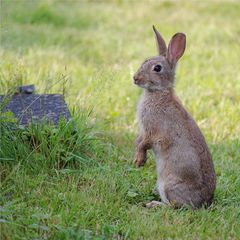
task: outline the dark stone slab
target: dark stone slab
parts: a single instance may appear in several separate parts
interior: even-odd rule
[[[60,118],[64,118],[68,121],[71,117],[70,113],[62,95],[58,94],[44,94],[40,95],[34,94],[16,94],[10,97],[11,98],[1,95],[0,96],[0,106],[1,112],[11,111],[17,119],[19,124],[27,126],[30,123],[43,123],[47,122],[56,125],[58,125]]]

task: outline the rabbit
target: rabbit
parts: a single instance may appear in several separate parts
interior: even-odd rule
[[[161,198],[161,204],[173,206],[174,208],[185,207],[189,207],[195,209],[206,206],[210,206],[212,204],[214,193],[216,186],[216,177],[213,162],[210,152],[203,136],[197,124],[183,106],[175,94],[174,87],[176,66],[178,61],[184,53],[186,45],[186,37],[184,33],[175,33],[167,47],[163,38],[153,25],[153,30],[155,34],[159,55],[145,60],[137,72],[133,75],[134,84],[145,90],[139,102],[137,109],[140,134],[136,141],[136,147],[135,164],[139,167],[144,165],[147,159],[147,150],[152,149],[155,155],[157,172],[157,184],[156,186]],[[155,200],[153,205],[160,205]],[[152,206],[151,202],[148,206]]]

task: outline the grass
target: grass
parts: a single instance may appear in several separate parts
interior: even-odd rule
[[[240,44],[239,40],[240,28],[240,5],[238,1],[161,1],[109,1],[29,1],[1,0],[0,93],[5,94],[15,85],[35,83],[38,93],[48,93],[63,92],[70,108],[77,129],[73,135],[73,122],[67,124],[63,121],[58,128],[33,126],[28,129],[18,129],[13,133],[1,119],[0,160],[1,184],[0,209],[1,239],[240,239],[240,179],[239,174],[240,138],[239,111],[240,95],[240,81],[239,66]],[[136,169],[132,163],[134,152],[134,140],[137,134],[137,123],[135,119],[135,109],[141,91],[132,84],[132,75],[145,58],[157,54],[151,24],[156,25],[167,41],[177,31],[185,32],[187,36],[187,50],[180,62],[177,74],[176,91],[190,113],[194,116],[205,136],[212,153],[217,174],[217,186],[214,203],[211,209],[201,209],[197,211],[186,209],[175,210],[165,207],[148,210],[143,205],[150,200],[159,198],[152,192],[156,181],[155,165],[152,155],[144,168]]]

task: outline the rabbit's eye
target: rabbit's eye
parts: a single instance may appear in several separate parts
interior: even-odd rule
[[[159,72],[162,70],[162,66],[160,65],[155,65],[153,69],[154,71]]]

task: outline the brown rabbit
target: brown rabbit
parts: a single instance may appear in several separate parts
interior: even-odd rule
[[[159,52],[158,56],[149,58],[145,61],[133,77],[134,83],[145,90],[138,106],[138,114],[140,129],[140,133],[137,142],[135,162],[138,167],[143,166],[147,159],[147,150],[152,148],[155,155],[158,175],[157,186],[162,202],[178,207],[187,205],[193,208],[198,208],[212,203],[214,191],[216,186],[216,178],[213,164],[210,152],[203,136],[199,128],[196,123],[184,108],[174,92],[175,72],[177,62],[183,54],[186,46],[186,36],[182,33],[176,33],[172,38],[167,49],[165,42],[153,25]],[[155,201],[148,206],[157,205]]]

